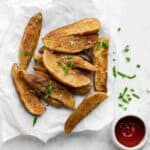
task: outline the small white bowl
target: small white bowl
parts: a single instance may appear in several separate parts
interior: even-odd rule
[[[147,125],[143,117],[138,115],[138,116],[134,114],[127,114],[129,115],[125,115],[114,120],[112,124],[111,132],[112,136],[112,139],[116,146],[123,150],[137,150],[142,148],[145,144],[148,138],[148,132]],[[115,133],[115,129],[117,124],[119,120],[125,118],[129,116],[132,116],[137,118],[141,120],[144,124],[145,128],[145,134],[141,142],[137,145],[133,147],[128,147],[120,143],[116,137]]]

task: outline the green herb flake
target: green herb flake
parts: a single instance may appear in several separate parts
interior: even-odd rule
[[[103,42],[102,41],[102,46],[104,49],[108,49],[109,47],[107,43]]]
[[[123,97],[122,93],[119,93],[118,99],[122,99]]]
[[[116,68],[114,65],[112,69],[113,73],[113,75],[116,79],[117,75]]]
[[[129,96],[128,101],[131,101],[133,99],[130,97]]]
[[[127,92],[128,88],[126,87],[125,87],[122,94],[122,97],[124,97]]]
[[[122,97],[122,101],[127,104],[129,104],[129,101],[127,99],[123,98]]]
[[[31,56],[33,54],[31,52],[23,51],[19,53],[21,54],[19,55],[24,56]]]
[[[100,42],[98,42],[95,44],[95,48],[96,50],[100,48]]]
[[[124,52],[128,52],[129,50],[129,45],[126,45],[124,49]]]
[[[67,66],[70,68],[74,68],[75,65],[74,62],[70,61],[67,63]]]
[[[34,127],[37,121],[37,117],[34,117],[33,120],[33,124],[32,122],[33,127]]]
[[[119,107],[123,107],[124,105],[119,103],[118,105]]]
[[[68,68],[63,62],[59,61],[56,63],[61,67],[65,74],[66,76],[68,73],[69,69]]]
[[[124,111],[128,110],[127,109],[127,107],[124,107]]]
[[[134,74],[135,75],[131,75],[131,76],[121,72],[117,72],[118,75],[123,78],[133,79],[137,76]]]
[[[130,90],[131,92],[135,92],[135,90],[131,88]]]
[[[46,86],[45,90],[45,94],[44,99],[47,99],[51,94],[53,89],[51,85],[47,85],[49,86]]]
[[[132,96],[138,99],[140,99],[140,98],[137,94],[133,93]]]
[[[117,30],[117,32],[120,32],[121,31],[121,27],[118,27]]]
[[[135,66],[138,68],[142,67],[138,64]]]
[[[131,58],[129,57],[127,57],[125,58],[127,62],[130,62],[131,60]]]

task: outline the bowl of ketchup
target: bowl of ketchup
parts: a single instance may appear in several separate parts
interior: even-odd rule
[[[125,116],[124,116],[115,120],[112,126],[112,137],[115,144],[120,148],[126,150],[136,150],[141,148],[142,147],[143,147],[147,140],[147,133],[148,135],[146,124],[143,118],[139,116],[133,115],[127,115]]]

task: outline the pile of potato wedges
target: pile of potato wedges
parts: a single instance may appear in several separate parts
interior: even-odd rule
[[[43,43],[43,47],[40,48],[38,52],[34,52],[38,43],[39,38],[42,27],[42,14],[38,13],[31,17],[26,27],[20,44],[18,55],[18,64],[16,63],[13,64],[11,72],[12,77],[16,90],[23,105],[29,113],[35,116],[39,116],[43,114],[46,109],[45,102],[51,107],[57,108],[56,111],[62,107],[66,108],[71,110],[71,114],[66,121],[64,129],[66,134],[69,134],[78,123],[84,118],[95,108],[102,102],[107,98],[107,70],[108,56],[109,42],[108,38],[104,37],[99,37],[99,33],[101,26],[99,20],[95,18],[87,18],[83,19],[71,24],[58,28],[46,34],[42,39]],[[75,108],[75,95],[87,95],[79,105]],[[35,62],[33,66],[34,74],[27,71],[28,66],[33,56]],[[90,95],[91,86],[94,85],[94,92]],[[92,79],[89,77],[93,75]]]

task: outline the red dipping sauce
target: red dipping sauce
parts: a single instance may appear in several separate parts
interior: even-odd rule
[[[145,135],[145,126],[143,122],[143,121],[138,118],[134,116],[128,116],[126,117],[125,117],[119,120],[117,124],[116,125],[115,130],[115,134],[118,141],[122,144],[127,147],[133,147],[137,145],[141,142]]]

